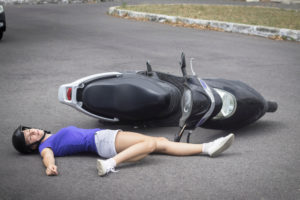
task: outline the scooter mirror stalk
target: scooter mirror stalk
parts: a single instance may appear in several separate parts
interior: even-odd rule
[[[186,77],[187,75],[186,68],[185,55],[182,51],[181,58],[181,62],[180,63],[183,76]]]

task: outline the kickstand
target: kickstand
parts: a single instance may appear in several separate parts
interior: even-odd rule
[[[190,143],[190,135],[191,135],[193,131],[189,131],[187,137],[187,143]]]
[[[180,142],[182,136],[184,132],[186,125],[186,123],[180,130],[179,132],[175,134],[174,141],[176,142]]]

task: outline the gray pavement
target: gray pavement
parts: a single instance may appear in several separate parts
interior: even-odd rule
[[[275,41],[263,38],[238,34],[183,28],[148,22],[140,22],[112,17],[106,14],[108,7],[116,5],[116,1],[92,5],[62,5],[6,6],[7,30],[0,44],[0,92],[1,96],[0,107],[1,118],[0,123],[0,178],[0,199],[58,199],[203,199],[300,199],[300,163],[299,159],[300,149],[299,120],[300,84],[300,43],[284,41]],[[139,70],[145,69],[145,61],[150,60],[154,69],[172,73],[180,74],[178,62],[182,50],[189,57],[195,57],[194,65],[195,71],[203,77],[218,77],[242,80],[258,90],[268,99],[278,101],[279,109],[276,113],[266,115],[257,123],[236,131],[236,139],[234,145],[221,156],[213,159],[203,156],[178,157],[159,155],[152,155],[137,163],[120,166],[120,171],[103,178],[97,176],[95,155],[79,155],[57,159],[59,177],[47,177],[39,155],[20,156],[11,146],[11,133],[20,124],[44,128],[56,133],[60,128],[70,125],[86,128],[102,127],[107,128],[120,128],[144,133],[155,136],[164,136],[171,139],[178,128],[171,127],[144,129],[134,129],[130,127],[103,126],[96,120],[86,116],[58,102],[57,97],[57,89],[60,84],[70,82],[87,75],[110,71]],[[228,133],[223,131],[199,129],[192,135],[191,142],[198,143],[209,141]]]

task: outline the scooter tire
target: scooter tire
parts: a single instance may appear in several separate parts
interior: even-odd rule
[[[275,112],[277,110],[278,106],[279,105],[275,102],[269,101],[267,101],[267,111],[265,112]]]

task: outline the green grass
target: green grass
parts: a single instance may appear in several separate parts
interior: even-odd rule
[[[288,10],[276,8],[272,8],[248,6],[206,5],[181,4],[179,5],[159,5],[145,5],[131,6],[127,5],[120,7],[124,9],[136,11],[169,15],[173,16],[177,16],[200,19],[213,20],[224,21],[247,24],[256,25],[268,26],[272,27],[285,28],[291,29],[300,30],[300,11],[294,10]]]

